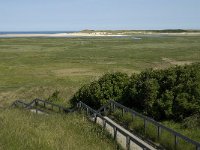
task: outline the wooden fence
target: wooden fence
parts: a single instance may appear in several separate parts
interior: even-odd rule
[[[116,134],[118,130],[121,133],[125,136],[127,140],[126,141],[127,149],[130,149],[130,141],[134,142],[144,149],[148,150],[148,147],[146,147],[140,143],[137,143],[137,141],[131,137],[126,133],[112,123],[105,119],[101,113],[101,112],[105,112],[108,109],[112,111],[116,109],[116,108],[121,109],[122,117],[126,111],[127,112],[130,113],[133,117],[137,116],[143,120],[143,124],[144,130],[145,132],[149,123],[153,124],[157,129],[157,138],[159,139],[161,136],[161,131],[164,130],[168,132],[174,136],[174,144],[175,150],[179,143],[178,138],[183,140],[195,146],[196,150],[200,150],[200,143],[189,138],[165,126],[148,117],[141,114],[137,112],[118,103],[114,101],[110,100],[105,106],[103,106],[98,110],[97,111],[88,106],[82,102],[77,103],[77,108],[81,108],[85,110],[87,115],[93,116],[96,122],[97,117],[101,118],[103,120],[103,124],[108,124],[112,127],[113,127],[114,133],[114,139],[116,139]],[[37,112],[38,111],[44,111],[37,108],[39,107],[37,106],[45,108],[53,110],[51,111],[63,112],[65,113],[74,111],[74,109],[70,109],[53,103],[51,102],[45,101],[37,98],[30,102],[31,103],[26,103],[19,100],[15,101],[12,105],[13,106],[17,106],[22,107],[28,109],[36,109],[36,114]],[[105,127],[104,125],[102,126]]]
[[[179,144],[178,139],[179,138],[188,143],[194,145],[194,148],[195,146],[196,150],[200,150],[200,143],[189,138],[169,128],[157,122],[153,119],[149,117],[143,115],[135,111],[120,104],[114,101],[111,100],[108,102],[109,106],[107,104],[107,107],[102,107],[103,110],[106,111],[106,109],[111,109],[112,111],[116,109],[117,108],[121,109],[122,116],[123,116],[125,112],[129,112],[132,116],[132,117],[136,117],[136,116],[142,119],[143,121],[144,132],[146,132],[147,127],[148,123],[150,123],[154,125],[157,129],[157,138],[159,139],[161,136],[161,131],[164,130],[173,135],[174,137],[174,148],[176,149],[178,145]]]
[[[66,113],[74,111],[75,110],[65,107],[64,107],[60,105],[55,104],[51,102],[43,100],[36,98],[38,99],[35,99],[29,103],[26,103],[20,100],[16,100],[12,105],[12,106],[16,106],[28,109],[35,109],[37,114],[39,112],[37,111],[45,112],[41,109],[39,108],[42,108],[47,109],[53,111],[55,111],[59,113],[63,112]]]
[[[145,150],[151,150],[147,147],[145,146],[147,145],[144,145],[133,138],[128,134],[122,130],[114,124],[111,122],[107,120],[97,111],[96,111],[82,102],[80,101],[77,105],[77,106],[80,110],[81,108],[85,110],[87,115],[89,116],[93,116],[94,118],[95,123],[97,121],[97,117],[99,117],[103,122],[103,127],[105,130],[106,124],[110,125],[113,129],[114,133],[114,137],[115,141],[116,139],[117,132],[119,132],[126,137],[126,146],[127,150],[131,149],[130,148],[130,144],[131,140],[132,142],[137,144],[139,146]]]

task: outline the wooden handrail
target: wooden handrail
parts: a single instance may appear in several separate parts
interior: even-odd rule
[[[97,111],[93,109],[87,105],[80,101],[78,104],[78,107],[83,107],[87,109],[91,112],[94,113],[92,114],[101,118],[101,119],[105,121],[105,118],[101,115],[101,110],[105,110],[103,109],[108,108],[109,104],[111,104],[116,107],[123,109],[122,113],[123,112],[125,111],[130,113],[143,119],[145,124],[145,122],[149,122],[153,124],[158,128],[158,133],[160,129],[163,129],[170,133],[174,135],[175,139],[179,138],[180,138],[191,144],[195,145],[196,146],[196,150],[200,150],[200,143],[189,138],[167,127],[158,122],[151,118],[141,114],[131,109],[124,106],[123,105],[112,100],[111,100],[107,102],[109,103],[103,106]],[[30,109],[34,107],[33,104],[36,105],[36,103],[40,102],[51,105],[54,107],[58,107],[58,108],[63,110],[66,111],[71,111],[71,110],[67,108],[60,105],[55,104],[51,102],[45,101],[38,98],[35,99],[29,103],[26,103],[20,100],[16,100],[12,105],[13,106],[17,106],[15,105],[19,104],[23,105],[24,108]],[[109,124],[114,127],[115,126],[111,123],[107,121],[106,122]],[[175,141],[175,145],[177,144],[176,139]],[[122,130],[121,132],[123,132]]]
[[[160,123],[155,121],[155,120],[151,118],[141,114],[131,109],[124,106],[123,105],[116,102],[112,100],[111,100],[107,103],[113,104],[118,107],[119,107],[123,109],[127,112],[131,112],[130,113],[135,115],[138,116],[146,121],[150,122],[159,128],[163,129],[169,132],[175,136],[176,137],[178,137],[194,145],[195,145],[197,150],[200,150],[200,143],[189,138],[169,128],[165,126]]]
[[[60,109],[58,110],[62,110],[66,112],[71,112],[74,110],[66,107],[64,107],[60,105],[54,104],[54,103],[39,99],[40,98],[37,98],[33,100],[29,103],[26,103],[20,100],[16,100],[11,106],[16,106],[18,104],[22,104],[24,108],[29,109],[33,108],[33,107],[38,105],[38,102],[41,102],[45,104],[51,105],[52,107],[56,107]]]
[[[150,150],[150,149],[141,143],[137,141],[133,138],[131,137],[125,132],[119,128],[114,124],[111,122],[107,120],[97,111],[93,109],[84,103],[80,101],[78,104],[78,107],[83,107],[89,111],[92,112],[95,117],[97,117],[101,118],[104,122],[108,124],[112,127],[118,131],[126,137],[130,137],[128,138],[135,143],[136,143],[141,147],[146,150]],[[127,148],[128,150],[130,146],[130,142],[128,142],[127,144]]]

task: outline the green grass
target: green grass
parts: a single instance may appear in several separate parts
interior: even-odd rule
[[[200,36],[150,36],[138,35],[142,40],[136,40],[132,37],[124,38],[110,38],[106,37],[96,38],[0,38],[0,107],[6,108],[17,99],[22,99],[29,101],[37,97],[44,99],[48,98],[55,90],[60,91],[61,100],[57,102],[69,105],[69,100],[73,95],[81,86],[94,80],[106,72],[113,72],[118,71],[125,72],[129,74],[133,73],[137,73],[148,68],[152,68],[157,69],[171,66],[200,61]],[[80,116],[75,117],[74,115],[64,117],[62,116],[36,116],[28,113],[15,110],[7,110],[0,113],[1,119],[1,125],[3,125],[3,129],[0,133],[0,148],[7,149],[26,149],[32,147],[35,149],[41,148],[54,149],[62,149],[60,142],[64,144],[64,148],[73,148],[83,143],[83,149],[89,149],[98,148],[98,143],[94,141],[99,139],[98,135],[92,143],[87,143],[91,138],[95,137],[96,133],[91,133],[93,126],[85,121],[82,128],[82,123],[78,123]],[[105,142],[105,148],[109,149],[110,144],[113,149],[112,144],[102,139],[102,142]],[[85,131],[83,127],[89,125],[91,130]],[[188,130],[188,134],[197,135],[195,132]],[[177,130],[184,133],[184,131],[177,126]],[[89,137],[82,138],[87,132]],[[84,135],[77,135],[83,131]],[[74,119],[76,124],[70,121]],[[58,123],[60,119],[62,123]],[[9,141],[13,142],[9,145]]]
[[[38,149],[39,150],[51,150],[60,149],[70,150],[74,149],[85,150],[92,149],[99,150],[103,149],[108,150],[113,150],[117,148],[116,144],[108,135],[104,133],[100,127],[88,121],[86,118],[79,114],[75,114],[61,115],[57,114],[45,115],[37,115],[23,110],[15,109],[7,109],[5,110],[0,110],[0,125],[1,129],[0,136],[0,149],[5,150],[21,150],[25,149],[34,150]]]
[[[97,78],[101,75],[107,72],[122,71],[130,74],[136,72],[136,73],[147,68],[165,68],[177,64],[181,64],[200,61],[200,49],[199,45],[200,41],[200,37],[196,36],[171,37],[167,36],[163,37],[144,36],[141,40],[135,40],[132,38],[65,38],[12,38],[0,39],[0,106],[7,106],[17,98],[30,100],[36,97],[46,98],[56,90],[59,90],[66,103],[79,87]]]

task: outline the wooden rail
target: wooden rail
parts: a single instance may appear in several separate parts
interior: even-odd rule
[[[161,131],[162,129],[168,132],[174,136],[174,146],[176,150],[176,146],[177,147],[179,143],[178,142],[178,138],[179,138],[195,146],[196,148],[196,150],[200,150],[200,143],[189,138],[169,128],[157,122],[153,119],[149,117],[143,115],[135,111],[120,104],[112,100],[111,100],[108,102],[110,105],[111,106],[106,108],[111,109],[115,110],[113,109],[118,108],[120,108],[122,111],[122,115],[124,115],[124,112],[128,112],[132,114],[133,116],[137,116],[143,120],[144,122],[144,131],[146,131],[147,125],[148,121],[149,122],[156,126],[157,128],[157,135],[158,139],[159,139],[161,135]]]
[[[42,106],[41,104],[43,104],[44,109],[45,108],[47,108],[47,105],[51,106],[51,108],[53,111],[55,107],[56,108],[60,111],[58,112],[65,112],[65,113],[73,111],[73,109],[70,109],[66,107],[60,106],[62,105],[55,104],[51,102],[46,101],[39,99],[35,99],[36,105],[37,107],[38,105]]]
[[[119,128],[118,128],[113,124],[104,118],[102,114],[101,115],[102,110],[104,112],[107,110],[114,110],[117,108],[121,109],[122,110],[122,114],[123,116],[125,112],[129,112],[130,113],[134,116],[138,116],[140,118],[144,121],[144,131],[146,131],[147,126],[148,122],[149,122],[156,126],[157,130],[157,138],[159,139],[161,136],[161,130],[165,130],[166,131],[174,136],[174,144],[175,150],[178,145],[178,138],[179,138],[195,146],[196,148],[196,150],[200,150],[200,143],[189,138],[165,126],[157,122],[153,119],[149,117],[143,115],[137,112],[118,103],[114,101],[110,100],[107,104],[103,106],[98,110],[97,111],[88,106],[82,102],[77,103],[77,107],[85,109],[87,113],[87,115],[92,115],[94,116],[96,122],[97,117],[101,118],[104,121],[102,122],[109,124],[112,128],[113,126],[114,134],[114,138],[116,138],[116,135],[117,131],[118,131],[123,134],[127,138],[126,143],[127,141],[127,149],[131,148],[130,147],[130,141],[137,143],[140,146],[147,150],[149,149],[143,145],[142,145],[136,141],[124,132]],[[35,108],[37,114],[37,110],[43,111],[39,109],[38,110],[37,106],[42,106],[46,109],[48,104],[50,106],[52,111],[56,108],[60,111],[58,112],[65,112],[65,113],[74,111],[74,109],[70,109],[47,101],[42,100],[37,98],[38,99],[35,99],[29,103],[26,103],[20,100],[15,101],[12,105],[13,106],[20,106],[27,109],[31,109]]]
[[[32,105],[36,102],[34,100],[29,103],[26,103],[20,100],[17,100],[10,106],[14,107],[19,106],[25,108],[32,108],[33,106]]]
[[[38,99],[35,99],[29,103],[26,103],[20,100],[16,100],[12,105],[13,106],[18,106],[28,109],[36,109],[36,114],[38,111],[45,112],[37,107],[40,106],[46,109],[47,109],[47,106],[50,106],[51,110],[54,111],[55,111],[55,108],[57,108],[58,112],[62,112],[66,113],[74,111],[73,109],[70,109],[66,107],[64,107],[60,105],[54,104],[54,103],[43,100],[36,98]]]
[[[97,119],[98,116],[101,120],[102,118],[103,123],[103,127],[105,130],[105,124],[106,124],[110,125],[113,129],[114,133],[114,139],[116,140],[117,131],[118,132],[119,132],[125,136],[126,138],[126,146],[127,150],[131,149],[130,148],[130,144],[131,140],[132,142],[137,144],[139,146],[145,150],[150,150],[147,146],[139,142],[130,136],[129,135],[114,124],[111,122],[107,120],[97,111],[96,111],[87,105],[80,101],[77,105],[77,106],[79,109],[82,108],[85,110],[86,110],[87,114],[86,112],[87,115],[92,115],[94,117],[95,123]]]

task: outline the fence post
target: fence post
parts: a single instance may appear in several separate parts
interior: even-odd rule
[[[77,110],[80,111],[81,107],[80,106],[80,102],[78,102],[77,105]]]
[[[178,136],[174,135],[174,142],[175,146],[174,144],[175,148],[176,149],[177,149],[178,141],[177,137]]]
[[[198,146],[196,146],[196,150],[200,150],[200,147]]]
[[[94,114],[94,121],[96,124],[97,120],[97,116],[95,112]]]
[[[113,135],[115,141],[117,134],[117,129],[118,128],[114,127],[114,137]]]
[[[124,116],[124,108],[122,108],[122,116]]]
[[[79,103],[78,104],[77,102],[76,107],[79,108]]]
[[[106,127],[106,120],[103,120],[103,129],[107,128]]]
[[[13,105],[13,107],[16,107],[16,102],[14,102]]]
[[[80,101],[79,104],[79,110],[81,110],[82,105]]]
[[[116,108],[114,103],[112,103],[113,105],[113,111],[115,111],[115,107]]]
[[[38,104],[38,101],[36,99],[35,101],[35,105],[37,108]]]
[[[160,126],[157,126],[157,135],[158,141],[160,139],[161,131],[161,130]]]
[[[112,110],[112,103],[110,103],[109,107],[110,107],[109,111],[111,114]]]
[[[135,115],[136,114],[132,113],[131,112],[132,122],[133,120],[135,116]]]
[[[104,107],[103,112],[105,116],[106,113],[106,107]]]
[[[130,137],[128,136],[126,136],[126,146],[127,150],[130,150]]]
[[[144,134],[146,134],[146,129],[147,123],[145,117],[144,119]]]

